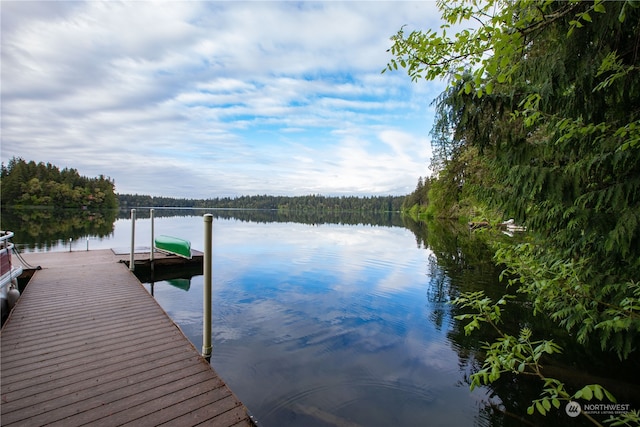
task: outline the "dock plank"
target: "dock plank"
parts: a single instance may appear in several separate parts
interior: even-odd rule
[[[141,364],[136,364],[132,366],[122,368],[117,374],[112,373],[109,377],[105,377],[104,373],[109,371],[110,367],[92,372],[94,376],[87,381],[87,375],[83,372],[65,376],[55,381],[42,384],[34,394],[34,388],[26,388],[7,393],[8,400],[12,402],[11,410],[21,410],[32,404],[38,404],[52,399],[51,391],[59,388],[59,394],[64,396],[82,392],[84,396],[88,397],[93,393],[98,393],[102,391],[102,387],[111,387],[115,383],[124,379],[128,382],[133,382],[157,375],[157,371],[146,368]],[[184,368],[183,364],[189,366],[193,365],[191,358],[186,359],[180,354],[172,354],[156,362],[158,369],[166,365],[171,369],[179,370]]]
[[[127,353],[115,353],[113,357],[96,359],[92,356],[92,361],[84,363],[81,359],[70,362],[66,361],[60,364],[47,365],[46,367],[32,370],[19,375],[3,377],[2,381],[8,384],[6,388],[7,391],[13,391],[33,386],[35,384],[43,385],[50,382],[57,382],[62,378],[78,374],[84,374],[86,379],[89,379],[89,375],[96,369],[102,366],[110,367],[111,373],[124,364],[139,363],[148,363],[151,359],[146,355],[130,351]],[[164,343],[157,346],[158,351],[157,356],[162,357],[166,357],[180,350],[181,347]]]
[[[61,425],[65,426],[84,425],[116,426],[125,425],[177,425],[181,426],[210,425],[217,426],[254,425],[248,411],[136,278],[111,250],[45,254],[26,254],[28,263],[41,265],[43,269],[36,272],[0,333],[0,385],[2,400],[0,411],[3,426]]]
[[[50,353],[57,351],[59,346],[65,349],[71,349],[75,346],[83,346],[87,347],[91,341],[97,342],[98,345],[111,336],[121,338],[135,336],[136,338],[143,339],[145,335],[159,329],[162,330],[163,323],[151,321],[141,326],[131,322],[117,322],[107,325],[97,325],[93,328],[84,321],[77,329],[71,326],[51,330],[49,335],[42,338],[36,330],[48,327],[45,325],[22,325],[27,327],[31,326],[30,331],[26,330],[24,336],[20,336],[19,342],[16,342],[15,349],[27,353],[35,347],[38,347]]]
[[[168,410],[164,410],[158,413],[158,425],[168,426],[169,425],[179,426],[184,425],[196,425],[207,421],[208,414],[199,412],[204,405],[202,404],[213,397],[209,396],[214,392],[209,392],[204,394],[191,398],[183,402],[190,410],[187,414],[178,416]],[[237,408],[237,404],[231,396],[225,396],[217,402],[219,411],[218,418],[227,417],[227,415]],[[134,425],[128,424],[132,427]],[[165,417],[160,416],[165,415]]]

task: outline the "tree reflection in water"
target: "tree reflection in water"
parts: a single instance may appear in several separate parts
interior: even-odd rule
[[[464,329],[467,320],[455,320],[455,316],[466,312],[455,306],[443,307],[464,292],[482,291],[494,301],[514,290],[505,288],[506,279],[503,283],[499,279],[502,268],[492,261],[492,252],[486,239],[495,239],[496,235],[484,233],[471,233],[463,226],[453,223],[441,222],[417,223],[405,216],[404,225],[415,233],[417,245],[433,252],[428,258],[431,279],[427,295],[428,301],[436,303],[430,317],[439,329],[448,313],[453,323],[448,335],[458,353],[460,370],[465,374],[461,386],[469,387],[471,383],[468,373],[477,372],[482,366],[485,354],[482,345],[487,342],[492,342],[499,336],[494,329],[486,325],[466,336]],[[640,408],[640,366],[631,359],[621,361],[608,352],[602,352],[598,345],[581,346],[568,333],[542,314],[534,316],[531,305],[522,297],[517,297],[505,307],[503,312],[501,328],[507,333],[517,336],[522,327],[529,327],[538,338],[551,338],[563,348],[564,353],[543,359],[543,364],[546,375],[564,382],[568,390],[576,391],[588,384],[601,384],[616,396],[619,402],[628,403],[634,408]],[[478,420],[479,425],[506,426],[537,425],[541,426],[594,425],[583,417],[569,419],[564,410],[564,401],[558,410],[553,409],[544,416],[537,414],[527,416],[527,408],[533,400],[539,398],[545,384],[537,378],[504,373],[499,379],[488,386],[491,390],[490,397],[479,409]],[[609,416],[602,416],[601,422]]]

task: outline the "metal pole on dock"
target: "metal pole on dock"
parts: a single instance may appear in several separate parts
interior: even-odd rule
[[[203,337],[202,356],[209,360],[212,353],[211,335],[212,303],[212,230],[213,214],[204,214],[204,248],[203,271]]]
[[[154,238],[154,208],[150,209],[151,230],[151,236],[150,257],[150,261],[154,261],[154,243],[155,245]]]
[[[135,227],[136,213],[136,209],[131,209],[131,238],[130,259],[130,263],[129,267],[130,271],[134,271],[135,267],[134,257],[135,253]]]

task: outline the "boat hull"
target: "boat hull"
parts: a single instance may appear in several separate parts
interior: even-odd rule
[[[192,257],[191,250],[191,245],[190,241],[171,236],[162,235],[155,237],[154,241],[155,249],[163,252],[171,254],[176,255],[189,259]]]
[[[17,285],[17,278],[22,274],[23,270],[22,265],[14,265],[12,262],[11,253],[14,246],[10,241],[14,234],[12,232],[4,231],[0,231],[0,316],[2,323],[6,318],[10,310],[8,299],[9,290],[12,284]]]

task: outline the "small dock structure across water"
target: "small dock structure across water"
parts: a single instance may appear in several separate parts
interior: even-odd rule
[[[1,396],[0,413],[2,426],[24,426],[47,425],[68,427],[85,425],[104,426],[255,426],[247,409],[201,355],[122,261],[123,257],[110,250],[92,250],[80,252],[32,253],[23,255],[27,262],[43,267],[36,271],[2,329],[0,336],[0,381]]]

